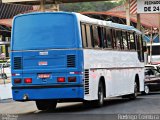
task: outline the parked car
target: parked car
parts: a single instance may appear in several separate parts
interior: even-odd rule
[[[150,91],[155,91],[160,90],[160,70],[158,66],[145,66],[145,81],[144,92],[141,93],[144,94],[149,94]]]
[[[11,77],[11,70],[10,65],[10,61],[9,60],[5,63],[0,63],[0,78],[6,79],[10,77]]]
[[[160,65],[158,64],[148,64],[144,66],[146,67],[145,68],[155,69],[160,72]]]

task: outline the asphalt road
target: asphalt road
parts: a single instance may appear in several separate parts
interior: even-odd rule
[[[118,98],[114,98],[110,100],[106,100],[104,106],[100,108],[87,107],[85,106],[81,103],[59,103],[56,110],[54,111],[41,111],[37,110],[37,109],[34,102],[17,102],[10,100],[0,101],[0,115],[1,113],[0,119],[6,120],[4,118],[15,118],[14,120],[49,120],[47,119],[60,120],[62,119],[67,120],[65,119],[72,120],[86,120],[95,120],[93,119],[100,120],[104,119],[107,120],[111,120],[113,119],[118,120],[131,119],[129,120],[136,119],[141,119],[145,120],[149,119],[148,117],[152,117],[154,119],[160,119],[160,92],[156,92],[149,95],[144,96],[140,96],[135,100],[131,100]],[[141,114],[145,114],[145,116],[141,116]],[[146,117],[148,118],[146,119],[144,118]],[[148,115],[153,115],[151,116]]]

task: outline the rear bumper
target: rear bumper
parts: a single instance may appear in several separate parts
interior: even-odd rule
[[[63,85],[47,85],[39,86],[41,85],[31,86],[13,86],[12,89],[13,99],[17,101],[29,101],[34,100],[51,99],[57,100],[74,99],[83,99],[84,97],[84,89],[82,84],[70,85],[65,84]],[[24,96],[27,96],[27,99],[24,99]]]

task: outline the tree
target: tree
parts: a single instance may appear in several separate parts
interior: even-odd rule
[[[69,3],[61,4],[60,6],[60,10],[64,11],[81,12],[87,11],[85,12],[90,11],[106,11],[111,9],[117,6],[124,4],[125,0],[120,0],[117,2],[102,1],[100,2],[89,2],[73,3]]]

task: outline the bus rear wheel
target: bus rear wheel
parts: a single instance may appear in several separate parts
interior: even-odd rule
[[[58,101],[48,100],[38,100],[37,102],[36,100],[36,105],[39,111],[40,110],[54,110],[56,108],[57,102]]]
[[[102,107],[104,103],[104,88],[102,82],[100,82],[98,89],[98,100],[96,102],[96,107]]]
[[[134,93],[129,96],[130,99],[132,100],[136,99],[136,98],[138,95],[138,86],[136,81],[134,84]]]

